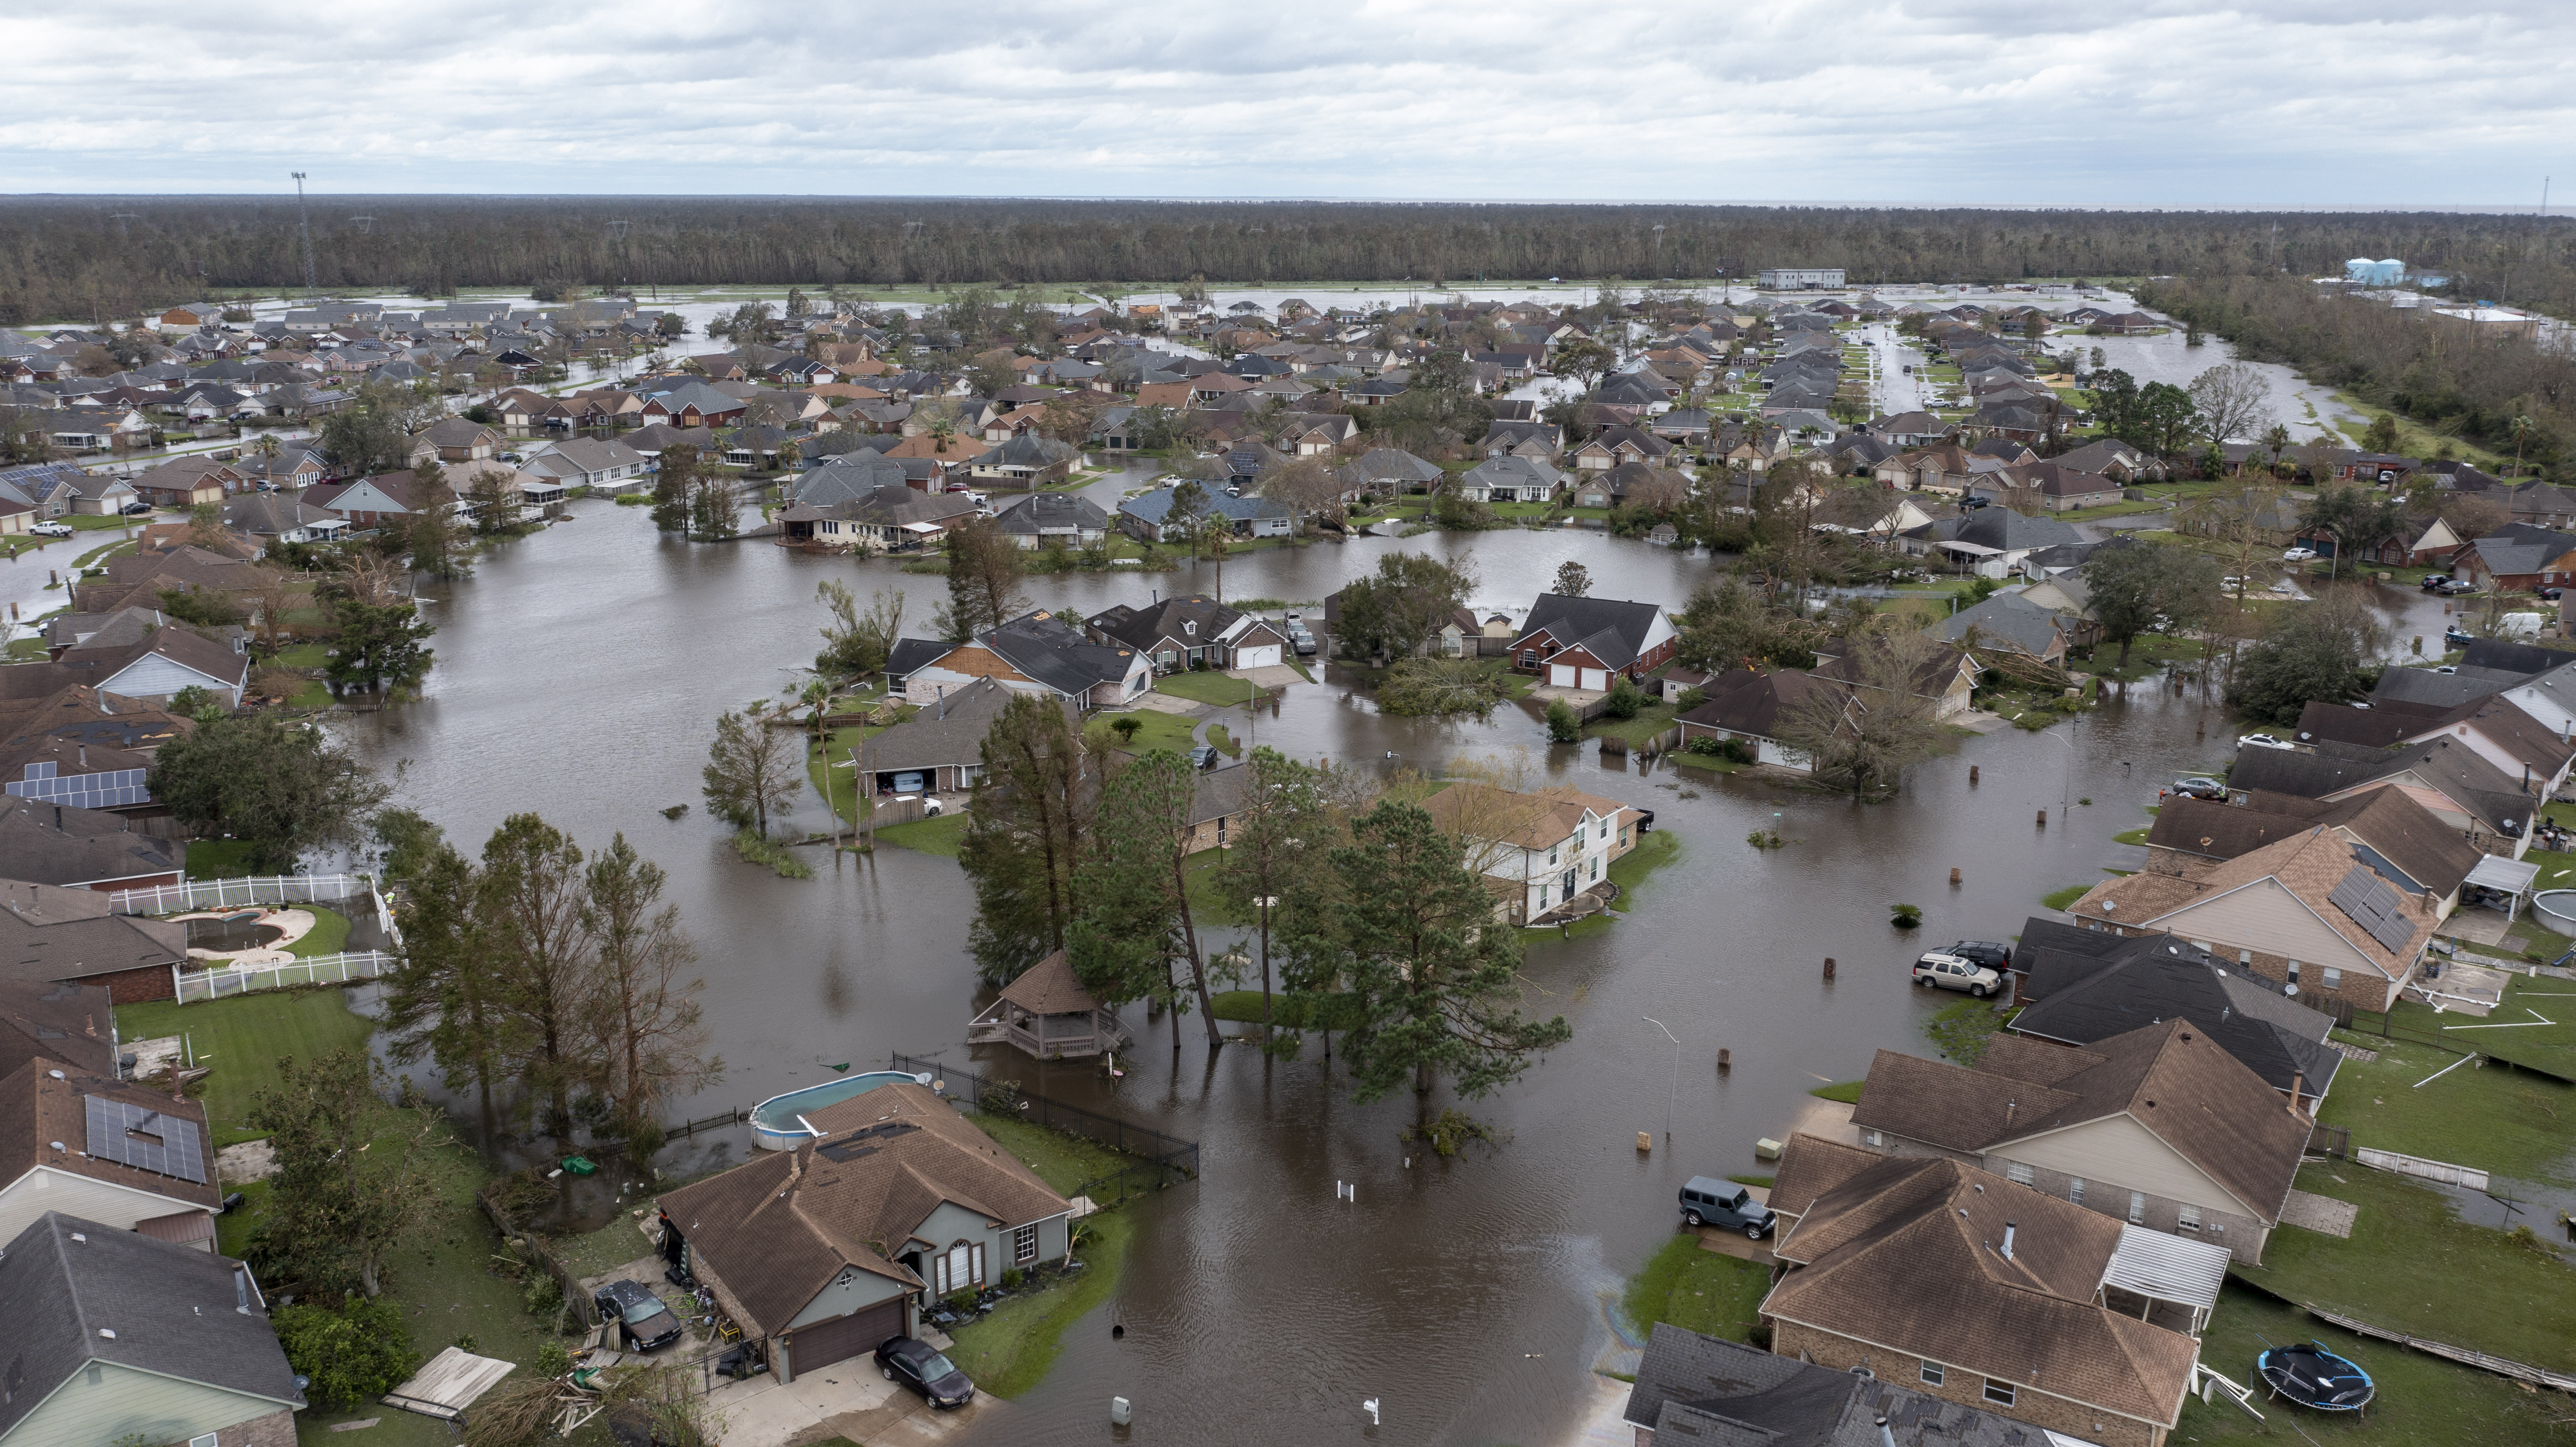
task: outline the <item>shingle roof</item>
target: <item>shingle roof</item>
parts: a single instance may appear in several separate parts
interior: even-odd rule
[[[2245,975],[2186,942],[2167,936],[2124,937],[2088,931],[2075,932],[2117,947],[2099,956],[2042,944],[2034,946],[2026,931],[2014,964],[2029,977],[2021,997],[2031,1002],[2011,1023],[2014,1031],[2074,1046],[2089,1046],[2140,1027],[2175,1019],[2188,1020],[2237,1061],[2278,1092],[2298,1086],[2310,1101],[2324,1097],[2344,1057],[2324,1042],[2333,1019],[2287,998],[2259,977]]]
[[[974,764],[981,758],[981,745],[995,718],[1016,694],[996,681],[984,677],[924,704],[912,717],[889,727],[866,742],[864,761],[871,771],[906,770]]]
[[[1707,701],[1677,717],[1677,722],[1768,738],[1777,737],[1780,720],[1820,689],[1847,694],[1839,685],[1819,681],[1806,672],[1788,668],[1766,675],[1750,669],[1738,669],[1720,675],[1702,687]]]
[[[10,1322],[12,1389],[0,1404],[0,1435],[5,1435],[44,1405],[55,1390],[91,1360],[114,1363],[156,1375],[213,1385],[295,1408],[302,1405],[293,1374],[262,1310],[238,1312],[234,1264],[219,1255],[47,1211],[0,1251],[0,1309]]]
[[[68,1069],[84,1074],[114,1076],[117,1068],[111,997],[106,987],[47,981],[0,979],[0,1079],[4,1079],[37,1057],[60,1062]]]
[[[1546,636],[1560,648],[1583,645],[1607,668],[1624,668],[1638,658],[1661,612],[1654,604],[1624,600],[1548,593],[1540,593],[1521,629],[1515,648],[1535,637]]]
[[[2372,869],[2366,850],[2320,824],[2218,866],[2193,881],[2152,873],[2113,879],[2095,886],[2069,908],[2072,915],[2134,927],[2193,928],[2171,922],[2176,913],[2267,880],[2274,881],[2366,961],[2392,980],[2406,977],[2436,923],[2422,897],[2389,882],[2397,894],[2386,926],[2337,902],[2336,895],[2355,873]]]
[[[2033,657],[2043,657],[2066,638],[2069,622],[2065,617],[2014,592],[2000,593],[1931,625],[1924,631],[1947,642],[1963,642],[1973,629],[1979,642],[2003,642]]]
[[[2311,752],[2243,747],[2227,781],[2232,791],[2264,791],[2306,798],[2322,798],[2407,772],[2427,781],[2456,805],[2501,832],[2517,832],[2527,820],[2534,804],[2513,779],[2460,740],[2441,738],[2392,750],[2362,750],[2328,743]]]
[[[1002,988],[1000,998],[1038,1015],[1089,1013],[1099,1007],[1096,998],[1081,985],[1073,970],[1067,951],[1060,949],[1051,953]]]
[[[1801,1134],[1792,1138],[1773,1192],[1773,1207],[1799,1216],[1795,1226],[1774,1250],[1796,1266],[1763,1302],[1764,1314],[1955,1365],[1996,1379],[2168,1426],[2176,1421],[2197,1352],[2193,1339],[2110,1311],[2093,1300],[2125,1227],[2110,1217],[2046,1196],[1950,1159],[1877,1157]],[[2015,1253],[2008,1261],[1999,1253],[2007,1222],[2015,1226]],[[1808,1152],[1831,1158],[1818,1170],[1792,1160]]]
[[[1839,1371],[1658,1322],[1649,1336],[1623,1416],[1631,1424],[1716,1447],[1880,1447],[1875,1420],[1885,1417],[1897,1447],[2034,1447],[2042,1441],[2037,1429],[1986,1410],[1967,1407],[1897,1385],[1883,1378]]]
[[[978,635],[976,641],[994,651],[1025,675],[1066,695],[1077,695],[1098,684],[1124,679],[1134,667],[1134,651],[1091,642],[1081,631],[1045,610],[1038,610]]]

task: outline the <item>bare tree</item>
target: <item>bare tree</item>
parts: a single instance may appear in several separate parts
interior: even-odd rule
[[[2255,365],[2238,361],[2218,365],[2201,372],[2186,389],[2202,420],[2204,429],[2212,442],[2253,437],[2270,416],[2271,385]]]
[[[690,973],[699,956],[681,926],[676,905],[656,907],[665,884],[664,871],[641,859],[619,832],[609,848],[593,856],[586,873],[582,921],[596,952],[599,996],[596,1014],[604,1091],[630,1142],[658,1139],[660,1110],[672,1099],[692,1093],[721,1077],[722,1059],[704,1054],[709,1037],[699,1000],[704,981]]]
[[[1778,727],[1780,742],[1806,757],[1817,781],[1850,791],[1855,798],[1890,797],[1899,789],[1904,769],[1930,754],[1941,740],[1935,701],[1926,690],[1949,647],[1918,632],[1891,632],[1861,640],[1784,713]]]

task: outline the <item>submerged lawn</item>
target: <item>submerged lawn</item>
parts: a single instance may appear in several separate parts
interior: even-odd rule
[[[1697,1234],[1685,1233],[1668,1240],[1630,1279],[1622,1295],[1622,1309],[1631,1327],[1642,1337],[1659,1321],[1729,1340],[1747,1343],[1771,1279],[1766,1265],[1703,1249]]]

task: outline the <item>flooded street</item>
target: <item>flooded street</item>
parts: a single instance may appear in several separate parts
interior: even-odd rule
[[[1873,807],[1742,779],[1656,772],[1547,743],[1535,717],[1508,707],[1482,726],[1378,717],[1364,697],[1331,683],[1293,686],[1261,742],[1376,769],[1521,750],[1548,775],[1655,810],[1684,853],[1641,890],[1634,918],[1582,941],[1533,936],[1525,968],[1536,1002],[1574,1025],[1574,1042],[1475,1111],[1505,1132],[1499,1147],[1405,1165],[1409,1098],[1356,1107],[1317,1049],[1284,1064],[1233,1048],[1212,1059],[1190,1025],[1176,1060],[1162,1026],[1145,1034],[1114,1094],[1096,1072],[961,1045],[977,996],[965,942],[972,896],[954,862],[893,847],[792,882],[741,862],[699,801],[698,773],[717,712],[792,691],[817,644],[816,582],[905,589],[917,628],[944,593],[944,580],[756,543],[695,547],[656,536],[643,509],[576,503],[573,521],[494,550],[434,605],[439,663],[425,702],[340,726],[380,768],[408,761],[400,792],[472,851],[506,814],[533,809],[595,849],[620,830],[663,867],[701,949],[723,1082],[674,1116],[744,1105],[894,1051],[964,1060],[1203,1142],[1204,1178],[1131,1206],[1144,1226],[1111,1309],[1076,1326],[1045,1384],[977,1429],[992,1443],[1096,1442],[1113,1392],[1137,1402],[1130,1442],[1299,1442],[1365,1424],[1362,1398],[1381,1399],[1387,1443],[1550,1442],[1562,1435],[1609,1335],[1604,1295],[1674,1228],[1673,1192],[1687,1175],[1758,1171],[1751,1142],[1791,1130],[1814,1084],[1859,1076],[1878,1047],[1923,1050],[1919,1019],[1938,1004],[1907,988],[1900,967],[1924,944],[2013,933],[2046,890],[2096,879],[2161,781],[2219,763],[2233,736],[2215,711],[2196,745],[2197,701],[2139,692],[2045,735],[2004,730],[1920,767],[1899,802]],[[1441,535],[1262,551],[1225,566],[1228,595],[1318,600],[1398,546],[1473,559],[1480,601],[1523,609],[1567,557],[1587,563],[1601,593],[1679,606],[1708,561],[1568,529]],[[1083,612],[1195,584],[1182,573],[1033,578],[1036,601]],[[1647,1015],[1682,1039],[1673,1145],[1641,1157],[1634,1133],[1660,1127],[1675,1057]],[[1776,817],[1790,847],[1761,854],[1743,840]],[[1895,901],[1924,907],[1918,935],[1888,926]],[[1358,1183],[1357,1203],[1335,1201],[1336,1179]],[[813,798],[789,822],[824,818]]]

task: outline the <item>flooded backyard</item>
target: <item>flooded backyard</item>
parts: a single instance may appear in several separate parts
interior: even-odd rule
[[[793,882],[741,862],[703,806],[666,821],[665,806],[699,803],[699,770],[717,712],[794,690],[818,642],[817,582],[904,589],[917,625],[944,595],[944,579],[753,543],[696,547],[657,537],[642,510],[586,501],[568,522],[487,554],[476,577],[439,589],[437,667],[426,701],[339,725],[380,769],[409,761],[400,792],[470,851],[508,814],[534,810],[596,849],[620,831],[662,866],[703,955],[707,1011],[727,1077],[671,1114],[696,1118],[906,1054],[962,1062],[1202,1142],[1203,1179],[1129,1205],[1143,1225],[1117,1300],[1071,1331],[1046,1383],[977,1429],[995,1443],[1095,1441],[1113,1393],[1136,1401],[1132,1442],[1293,1441],[1365,1425],[1362,1398],[1382,1401],[1382,1442],[1551,1442],[1569,1429],[1592,1367],[1613,1349],[1604,1295],[1674,1228],[1673,1193],[1687,1175],[1758,1171],[1752,1141],[1791,1130],[1814,1085],[1860,1076],[1877,1048],[1923,1050],[1920,1020],[1940,1003],[1907,988],[1901,966],[1926,943],[2014,932],[2045,891],[2098,878],[2162,781],[2219,763],[2233,741],[2222,715],[2145,687],[2046,735],[2004,730],[1921,766],[1898,802],[1864,808],[1835,797],[1548,746],[1537,718],[1509,707],[1481,725],[1380,717],[1363,694],[1332,682],[1293,685],[1258,740],[1299,756],[1436,772],[1459,756],[1521,755],[1545,775],[1652,809],[1683,853],[1633,897],[1634,917],[1586,939],[1533,935],[1524,968],[1535,1006],[1568,1017],[1574,1042],[1473,1111],[1501,1128],[1501,1144],[1446,1161],[1406,1156],[1411,1099],[1357,1106],[1316,1047],[1291,1063],[1205,1046],[1192,1021],[1176,1056],[1163,1025],[1144,1032],[1123,1080],[962,1043],[978,998],[966,945],[972,895],[953,861],[890,847]],[[1565,529],[1442,535],[1265,550],[1225,565],[1227,595],[1316,601],[1400,546],[1473,561],[1480,604],[1523,609],[1567,558],[1587,563],[1600,593],[1680,606],[1708,561]],[[1037,603],[1084,612],[1214,582],[1180,573],[1032,578]],[[666,1170],[740,1158],[748,1132],[719,1130],[673,1149]],[[1668,1088],[1679,1097],[1671,1144],[1640,1155],[1635,1133],[1661,1128]],[[1755,852],[1744,836],[1776,822],[1789,847]],[[1888,925],[1896,901],[1923,906],[1919,933]],[[2439,604],[2387,592],[2395,617]],[[1682,1040],[1679,1060],[1644,1016],[1664,1021]],[[822,821],[814,798],[789,823]]]

